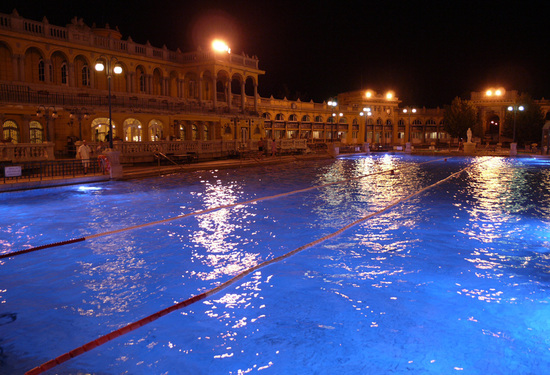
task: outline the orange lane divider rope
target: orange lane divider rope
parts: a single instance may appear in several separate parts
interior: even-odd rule
[[[82,238],[78,238],[49,244],[32,248],[17,251],[5,254],[0,254],[0,259],[11,257],[27,253],[45,249],[74,243],[79,242],[85,241],[87,239],[83,237]]]
[[[396,169],[389,169],[346,179],[325,184],[279,194],[271,196],[257,198],[242,202],[219,206],[169,218],[133,226],[122,228],[117,230],[104,232],[91,235],[75,240],[69,240],[31,248],[0,255],[0,259],[7,258],[44,249],[55,247],[91,239],[115,234],[127,231],[164,223],[192,216],[202,215],[214,211],[226,208],[232,208],[238,206],[277,198],[305,192],[333,185],[347,182],[375,175],[387,173],[392,173]],[[443,159],[437,159],[418,164],[430,163]]]
[[[25,375],[38,375],[82,354],[87,352],[110,341],[156,320],[172,312],[193,304],[217,293],[225,289],[246,276],[260,269],[288,258],[304,250],[319,244],[335,237],[352,227],[409,200],[414,197],[434,187],[439,185],[460,174],[471,167],[471,165],[437,182],[411,194],[403,198],[397,200],[380,210],[367,215],[351,223],[328,235],[311,242],[270,260],[265,261],[242,272],[225,282],[214,288],[173,305],[109,333],[87,343],[77,348],[65,353],[26,372]]]

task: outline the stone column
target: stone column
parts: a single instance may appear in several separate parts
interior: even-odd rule
[[[225,82],[224,85],[224,90],[226,95],[226,99],[228,107],[229,112],[231,111],[232,101],[231,87],[230,82]]]
[[[53,78],[50,73],[52,69],[52,67],[51,60],[44,60],[45,78],[45,82],[47,83],[51,83]]]
[[[120,151],[111,150],[104,152],[107,157],[109,161],[110,167],[110,178],[113,179],[122,179],[123,175],[123,171],[122,166],[120,163]]]
[[[243,80],[241,83],[241,100],[242,112],[245,112],[246,99],[245,90],[245,83]]]
[[[255,112],[258,112],[258,93],[257,88],[258,90],[258,85],[255,81],[254,84],[254,108]]]
[[[203,79],[204,78],[200,77],[198,82],[199,86],[199,90],[198,97],[199,105],[202,105],[203,95]]]
[[[93,69],[89,69],[90,80],[89,81],[89,87],[94,89],[98,87],[96,87],[95,78],[95,68]]]
[[[21,61],[20,55],[12,55],[12,64],[13,80],[15,81],[19,81],[20,79],[20,70],[21,72],[20,59]]]
[[[74,63],[68,63],[68,83],[69,87],[75,87],[76,85],[75,78],[75,74]]]
[[[132,90],[131,73],[127,73],[125,74],[126,80],[126,92],[131,94]]]
[[[0,113],[0,142],[4,141],[4,139],[3,124],[5,119],[5,115],[2,113]]]
[[[217,103],[217,89],[216,80],[217,79],[213,78],[213,107],[214,111],[216,111]]]
[[[29,124],[32,118],[31,115],[23,115],[22,118],[22,125],[20,129],[20,142],[23,143],[30,143],[30,131]]]

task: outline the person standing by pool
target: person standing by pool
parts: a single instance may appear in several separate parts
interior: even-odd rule
[[[264,154],[265,143],[263,138],[260,138],[260,139],[257,144],[258,145],[258,149],[259,157],[262,157]]]
[[[272,156],[276,156],[276,151],[277,145],[276,147],[276,142],[275,138],[272,138],[271,141],[271,152]]]
[[[87,174],[87,170],[89,166],[90,160],[90,155],[91,151],[90,147],[86,144],[86,140],[83,140],[81,145],[78,150],[77,157],[77,158],[81,158],[84,169],[84,174]]]

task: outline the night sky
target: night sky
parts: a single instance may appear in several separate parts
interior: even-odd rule
[[[54,25],[66,25],[75,15],[89,25],[118,27],[126,40],[130,36],[138,43],[149,41],[155,47],[167,46],[170,50],[194,51],[200,46],[206,48],[214,35],[226,39],[233,52],[259,56],[260,68],[267,74],[260,78],[259,95],[321,102],[340,92],[369,88],[381,92],[392,89],[405,105],[433,107],[449,104],[456,95],[468,100],[471,91],[480,91],[492,85],[529,93],[535,98],[550,97],[550,1],[544,1],[401,1],[324,1],[277,0],[273,1],[142,1],[138,0],[121,2],[96,0],[86,2],[74,1],[17,1],[3,0],[0,5],[0,12],[9,13],[15,8],[22,17],[40,21],[44,15]]]

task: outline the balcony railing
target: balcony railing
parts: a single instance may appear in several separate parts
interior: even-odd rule
[[[223,57],[223,55],[215,55],[210,51],[198,51],[186,53],[179,51],[170,51],[165,48],[160,48],[154,47],[149,44],[139,44],[132,41],[123,41],[118,38],[109,37],[98,35],[91,29],[75,28],[81,22],[75,18],[71,20],[72,24],[67,27],[55,26],[46,21],[36,21],[24,18],[15,13],[10,14],[0,13],[0,29],[2,29],[42,38],[53,39],[70,42],[77,45],[81,45],[85,48],[92,47],[98,47],[116,53],[123,53],[133,55],[146,56],[151,58],[180,63],[192,63],[218,60],[222,59],[234,65],[242,66],[246,68],[251,68],[258,69],[258,58],[241,55],[229,54]]]
[[[25,85],[20,85],[0,83],[0,102],[7,103],[46,105],[73,107],[107,107],[109,103],[107,95],[102,95],[97,93],[69,92],[38,90]],[[220,106],[218,101],[218,107],[214,110],[212,101],[203,101],[201,105],[197,102],[188,102],[169,97],[135,96],[135,94],[121,93],[116,92],[111,97],[111,102],[112,108],[159,110],[175,113],[200,113],[204,114],[215,113],[219,114],[230,113],[228,107]],[[251,106],[244,109],[244,113],[251,116],[258,116]],[[231,109],[231,113],[242,113],[243,111],[241,107],[236,106]],[[247,102],[253,102],[253,98],[247,97]],[[53,87],[46,87],[49,89],[56,89]]]

